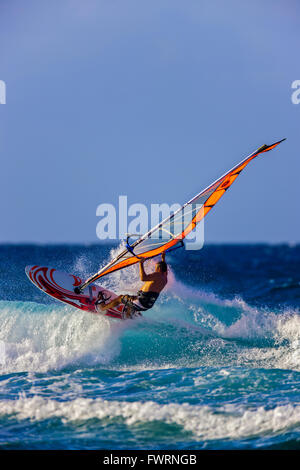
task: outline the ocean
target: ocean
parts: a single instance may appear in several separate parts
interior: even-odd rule
[[[0,449],[245,449],[300,449],[300,245],[205,245],[201,251],[178,250],[166,256],[170,268],[168,285],[152,309],[136,320],[122,322],[90,314],[60,303],[42,293],[29,282],[24,271],[25,265],[34,264],[50,266],[85,278],[96,271],[116,253],[116,245],[0,245]],[[131,293],[140,287],[137,266],[103,277],[102,284],[118,293]],[[145,265],[146,271],[151,269],[153,261]]]

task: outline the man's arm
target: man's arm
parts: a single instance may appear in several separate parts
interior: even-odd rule
[[[142,282],[150,281],[154,280],[155,276],[155,273],[150,274],[146,274],[144,268],[144,259],[141,259],[139,263],[139,266],[140,278]]]

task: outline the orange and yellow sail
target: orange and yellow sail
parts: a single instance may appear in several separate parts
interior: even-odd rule
[[[285,138],[271,145],[263,145],[218,179],[209,186],[194,197],[179,209],[131,244],[127,243],[126,248],[114,259],[87,280],[80,287],[80,291],[96,280],[108,274],[132,265],[139,261],[140,257],[147,258],[151,258],[171,249],[180,243],[196,226],[216,204],[250,161],[259,155],[271,150],[281,143]]]

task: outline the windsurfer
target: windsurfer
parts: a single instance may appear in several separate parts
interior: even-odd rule
[[[100,297],[95,304],[98,311],[104,311],[117,306],[121,303],[125,305],[125,309],[124,313],[127,318],[131,318],[135,314],[141,315],[141,312],[152,308],[160,293],[166,285],[168,280],[168,273],[167,264],[165,260],[165,252],[161,256],[161,261],[157,262],[153,273],[147,274],[144,269],[144,263],[145,259],[141,258],[139,262],[139,266],[140,280],[145,283],[142,288],[138,291],[136,295],[120,295],[108,303]]]

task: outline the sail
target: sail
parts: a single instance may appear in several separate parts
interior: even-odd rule
[[[141,258],[151,258],[182,245],[182,241],[208,213],[225,193],[248,163],[260,154],[271,150],[286,139],[283,139],[271,145],[263,145],[202,191],[195,196],[180,208],[131,244],[128,237],[126,248],[114,259],[87,280],[80,286],[79,290],[82,290],[90,284],[101,277],[118,270],[132,265],[138,262]]]

